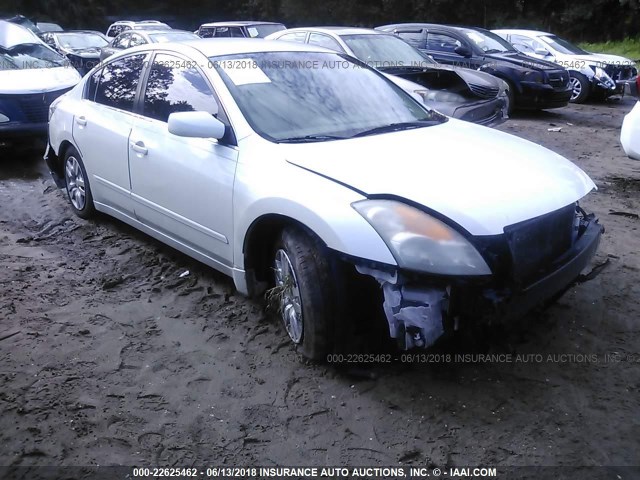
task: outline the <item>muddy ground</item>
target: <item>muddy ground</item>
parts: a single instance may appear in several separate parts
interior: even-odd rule
[[[570,158],[588,172],[600,187],[582,205],[599,216],[607,231],[594,264],[610,263],[596,278],[576,286],[549,309],[501,330],[481,345],[444,345],[435,352],[453,355],[460,352],[512,354],[512,362],[448,362],[436,356],[421,364],[370,365],[363,369],[339,369],[332,365],[308,365],[300,360],[281,326],[264,315],[262,305],[235,294],[231,280],[117,221],[102,216],[96,221],[83,221],[73,215],[62,192],[56,189],[38,155],[1,153],[0,176],[0,465],[379,465],[463,466],[468,465],[640,465],[640,274],[638,217],[613,212],[640,213],[640,163],[626,158],[617,140],[623,115],[634,106],[630,98],[539,113],[519,114],[500,128],[550,148]]]

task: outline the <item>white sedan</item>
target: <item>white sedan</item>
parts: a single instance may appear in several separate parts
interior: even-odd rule
[[[380,73],[333,51],[300,44],[261,40],[219,39],[176,44],[146,45],[116,55],[86,76],[79,85],[51,106],[48,166],[68,192],[72,210],[84,219],[98,210],[113,216],[233,277],[237,289],[244,294],[269,293],[292,341],[309,358],[322,359],[346,339],[374,328],[374,311],[402,348],[429,347],[444,333],[483,319],[519,315],[565,290],[589,263],[597,248],[603,228],[576,203],[595,187],[590,178],[574,164],[545,148],[504,133],[446,117],[427,109]]]

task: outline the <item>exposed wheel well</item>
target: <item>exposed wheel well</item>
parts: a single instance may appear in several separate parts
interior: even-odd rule
[[[293,218],[276,214],[269,214],[255,220],[248,230],[243,244],[244,264],[247,280],[249,295],[254,297],[263,293],[273,282],[271,271],[271,256],[274,245],[279,234],[285,227],[294,225],[301,228],[314,237],[323,245],[326,245],[315,233],[303,224]]]
[[[70,147],[75,148],[72,143],[67,140],[65,140],[61,143],[55,163],[55,167],[54,172],[62,177],[64,176],[64,158],[67,151]]]

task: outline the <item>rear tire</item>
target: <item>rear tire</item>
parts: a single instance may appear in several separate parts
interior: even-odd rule
[[[284,229],[275,243],[272,257],[275,277],[275,294],[278,298],[278,314],[290,338],[297,346],[302,355],[311,360],[326,360],[326,355],[333,350],[333,329],[337,311],[337,303],[333,288],[332,274],[326,249],[320,241],[299,227],[290,226]]]
[[[65,153],[63,165],[63,172],[65,180],[66,188],[71,206],[75,214],[81,218],[88,219],[92,217],[95,213],[95,208],[89,183],[88,176],[80,155],[75,148],[69,147]]]
[[[573,90],[570,102],[580,104],[586,101],[590,94],[591,86],[589,81],[587,77],[581,73],[575,72],[570,72],[570,83]]]

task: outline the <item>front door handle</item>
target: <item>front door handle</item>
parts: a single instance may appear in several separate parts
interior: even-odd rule
[[[132,149],[136,152],[142,155],[147,155],[148,153],[148,149],[147,149],[142,141],[138,141],[136,142],[131,142],[130,144]]]
[[[83,116],[78,116],[80,117],[76,117],[76,123],[81,126],[85,126],[87,125],[87,121],[85,117]]]

